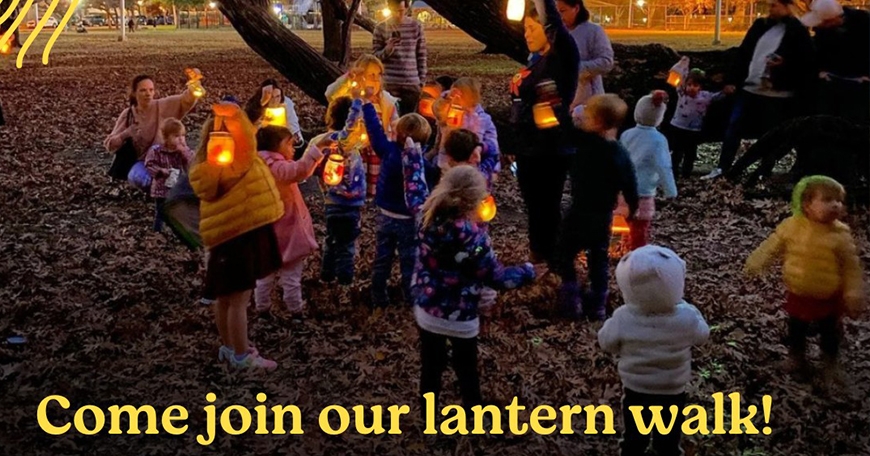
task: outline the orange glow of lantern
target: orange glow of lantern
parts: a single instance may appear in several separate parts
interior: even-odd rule
[[[12,51],[12,44],[14,37],[14,35],[10,35],[9,39],[5,42],[4,43],[0,43],[0,54],[10,54]]]
[[[201,98],[207,93],[199,81],[191,81],[190,86],[190,90],[193,96],[197,98]]]
[[[495,201],[493,195],[488,195],[481,203],[478,207],[477,212],[479,219],[483,222],[489,222],[495,217],[497,210]]]
[[[682,75],[686,73],[688,69],[688,61],[684,58],[674,65],[669,71],[667,79],[668,84],[674,87],[679,87],[682,81]]]
[[[539,129],[547,129],[555,127],[560,124],[550,103],[538,103],[533,106],[533,115],[535,123]]]
[[[525,14],[525,0],[509,0],[507,7],[507,18],[512,21],[522,21]]]
[[[434,105],[434,99],[430,98],[423,96],[425,97],[421,97],[418,108],[419,113],[425,117],[430,118],[435,118],[433,107]]]
[[[613,235],[626,235],[630,233],[630,229],[624,216],[616,215],[613,219],[611,230]]]
[[[461,106],[456,104],[452,104],[448,110],[446,122],[447,125],[454,128],[463,126],[462,125],[464,115],[464,111]]]
[[[280,105],[276,107],[269,107],[265,109],[263,120],[263,125],[270,125],[283,127],[287,127],[287,118],[286,109],[284,105]]]
[[[344,173],[344,157],[336,152],[328,156],[327,161],[324,167],[323,176],[322,174],[323,182],[327,185],[334,186],[339,184],[342,181]]]
[[[218,131],[213,131],[209,136],[207,148],[208,153],[207,158],[209,164],[219,166],[228,166],[234,162],[234,152],[235,146],[233,138],[228,132]]]

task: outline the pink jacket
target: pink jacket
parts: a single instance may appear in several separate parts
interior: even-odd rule
[[[288,160],[281,153],[260,150],[259,154],[268,166],[274,177],[284,204],[284,216],[274,223],[274,227],[283,263],[288,264],[305,257],[318,249],[311,217],[297,184],[311,176],[323,156],[322,152],[313,143],[299,161]]]

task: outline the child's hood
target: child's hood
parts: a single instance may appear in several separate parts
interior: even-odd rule
[[[657,314],[673,312],[676,306],[683,298],[685,278],[685,262],[675,253],[669,249],[660,246],[648,245],[630,252],[621,259],[616,269],[616,276],[618,285],[628,306],[632,306],[642,314]]]
[[[801,179],[794,189],[792,195],[791,206],[792,214],[796,216],[803,216],[802,203],[803,195],[809,185],[819,183],[826,183],[836,185],[840,185],[837,181],[829,177],[821,175],[814,175],[812,176],[808,176]]]

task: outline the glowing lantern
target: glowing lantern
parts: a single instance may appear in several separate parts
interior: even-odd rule
[[[493,195],[489,195],[484,199],[478,207],[477,212],[479,219],[483,222],[489,222],[495,217],[497,210]]]
[[[667,81],[668,84],[674,87],[679,87],[682,81],[682,75],[686,73],[688,69],[689,60],[684,57],[676,64],[669,70]]]
[[[344,156],[334,153],[329,155],[326,163],[324,167],[323,176],[322,174],[323,182],[327,185],[334,186],[339,184],[343,180],[344,166]]]
[[[10,54],[12,51],[12,44],[14,37],[14,35],[10,35],[8,40],[4,43],[0,43],[0,54]]]
[[[463,121],[464,111],[461,106],[456,104],[452,104],[449,109],[447,115],[446,124],[451,127],[461,127]]]
[[[198,98],[202,98],[206,93],[206,91],[198,80],[188,82],[190,92],[194,97]]]
[[[286,109],[283,104],[276,107],[269,107],[265,109],[263,120],[263,125],[270,125],[283,127],[287,127],[287,118]]]
[[[538,103],[533,106],[533,115],[535,123],[539,129],[547,129],[555,127],[559,125],[559,121],[556,117],[555,113],[551,104],[547,103]]]
[[[422,89],[421,98],[418,107],[418,112],[425,117],[433,119],[436,118],[434,111],[435,100],[440,96],[440,92],[438,88],[434,86],[426,86]]]
[[[512,21],[522,21],[525,14],[525,0],[509,0],[507,7],[507,18]]]
[[[213,131],[209,136],[207,148],[208,153],[207,158],[209,164],[220,166],[227,166],[233,163],[234,159],[234,153],[235,145],[232,136],[227,132],[217,131]]]
[[[619,258],[630,251],[630,228],[624,216],[620,215],[614,215],[611,227],[611,242],[608,251],[611,258]]]

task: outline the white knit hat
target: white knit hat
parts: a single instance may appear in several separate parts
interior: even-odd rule
[[[835,0],[814,0],[811,5],[809,12],[801,17],[800,20],[806,27],[815,27],[827,20],[841,16],[843,13],[843,7]]]
[[[640,99],[637,103],[634,114],[635,120],[637,124],[650,127],[657,127],[662,123],[667,107],[667,93],[660,90],[656,90]]]
[[[683,298],[685,278],[685,263],[673,250],[651,244],[637,249],[624,256],[620,261],[616,269],[616,280],[627,305],[635,306],[645,314],[670,313]]]

